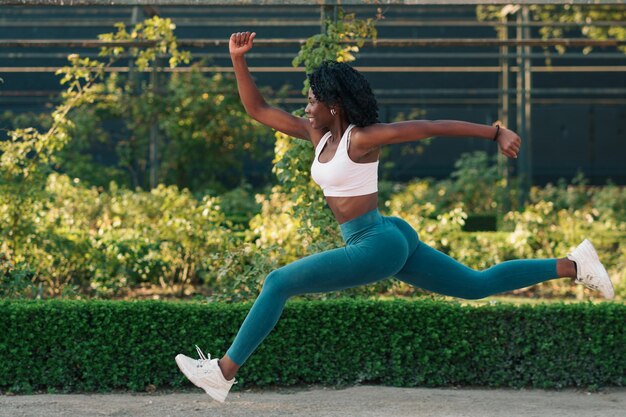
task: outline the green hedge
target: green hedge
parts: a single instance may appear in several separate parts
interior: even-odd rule
[[[365,382],[399,386],[441,386],[462,385],[500,387],[537,387],[541,388],[626,386],[626,305],[614,303],[549,304],[534,306],[491,305],[476,307],[431,300],[386,302],[347,299],[324,301],[290,301],[278,325],[240,372],[238,389],[247,386],[310,384],[344,385]],[[50,391],[103,391],[115,389],[144,390],[151,384],[159,388],[176,388],[189,385],[176,368],[174,357],[179,351],[195,356],[194,343],[215,355],[223,355],[251,304],[211,304],[151,301],[126,302],[116,301],[0,301],[0,390],[13,392]]]

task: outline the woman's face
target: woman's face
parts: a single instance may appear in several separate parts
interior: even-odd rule
[[[323,103],[318,101],[315,97],[311,89],[309,89],[308,96],[308,103],[305,109],[306,116],[311,124],[313,128],[320,130],[321,129],[328,128],[332,123],[334,116],[331,114],[330,109],[327,105]]]

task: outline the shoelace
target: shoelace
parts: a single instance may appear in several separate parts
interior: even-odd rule
[[[211,359],[210,355],[210,353],[208,358],[205,356],[201,350],[198,345],[195,345],[196,348],[199,356],[200,358],[200,360],[206,361]]]
[[[195,348],[196,347],[200,359],[197,360],[197,362],[196,366],[200,368],[203,368],[205,364],[207,364],[211,361],[211,357],[209,353],[208,358],[206,357],[200,348],[196,344]]]

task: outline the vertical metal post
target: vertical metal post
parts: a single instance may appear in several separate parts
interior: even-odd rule
[[[148,180],[150,189],[156,188],[158,184],[158,153],[159,131],[156,110],[154,107],[158,105],[158,99],[160,92],[160,67],[161,65],[160,58],[156,57],[154,61],[153,67],[150,73],[149,87],[152,101],[152,113],[150,130],[149,135],[148,164]],[[144,18],[144,13],[137,8],[137,15],[133,9],[133,20],[140,17]],[[158,15],[157,9],[148,10],[146,14],[150,17]]]
[[[150,128],[149,151],[149,179],[150,189],[156,188],[158,184],[158,145],[159,135],[158,126],[156,118],[156,113],[153,108],[153,113],[152,122]],[[159,59],[157,58],[154,63],[154,66],[151,72],[150,80],[153,102],[153,107],[156,103],[159,91],[158,87],[159,83],[159,76],[158,72],[159,64]]]
[[[137,72],[134,60],[135,59],[129,58],[128,63],[129,70],[128,77],[130,88],[129,94],[133,97],[137,97],[141,95],[141,82],[143,78],[142,72]],[[142,8],[136,6],[132,8],[131,17],[131,31],[135,26],[135,25],[144,19],[143,8]],[[141,179],[141,173],[131,169],[130,171],[133,185],[134,187],[145,186]]]
[[[322,34],[326,33],[327,29],[326,22],[329,17],[334,22],[336,22],[338,18],[338,7],[335,3],[335,5],[322,5],[320,15],[321,25],[320,29]]]
[[[530,46],[517,46],[517,67],[518,65],[516,92],[517,132],[522,139],[522,145],[518,158],[518,176],[520,180],[519,199],[520,206],[524,205],[528,200],[532,179],[532,168],[531,105],[530,101],[531,89],[531,69]],[[522,6],[517,13],[517,21],[516,36],[518,40],[530,39],[530,28],[527,24],[529,21],[529,6]]]
[[[131,58],[129,61],[129,80],[135,94],[139,94],[139,84],[138,80],[139,74],[135,70],[135,66],[134,62]],[[132,10],[131,19],[131,24],[133,28],[141,20],[143,20],[143,10],[139,7],[135,6]]]
[[[509,127],[509,121],[510,99],[509,93],[510,85],[510,68],[508,55],[509,51],[509,46],[500,46],[500,65],[501,71],[499,77],[499,87],[500,93],[498,96],[499,105],[498,112],[498,119],[504,126]],[[498,166],[499,174],[503,182],[501,191],[499,197],[498,205],[499,217],[510,211],[511,207],[510,195],[509,172],[509,165],[508,158],[498,152]],[[507,41],[509,36],[508,31],[508,14],[502,17],[502,22],[506,24],[501,26],[498,31],[498,36],[500,40]]]

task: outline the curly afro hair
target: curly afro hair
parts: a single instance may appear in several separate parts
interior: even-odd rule
[[[310,86],[315,98],[328,106],[339,105],[345,114],[349,123],[360,127],[378,123],[378,105],[368,82],[362,74],[347,64],[333,61],[324,61],[314,72],[308,75]]]

